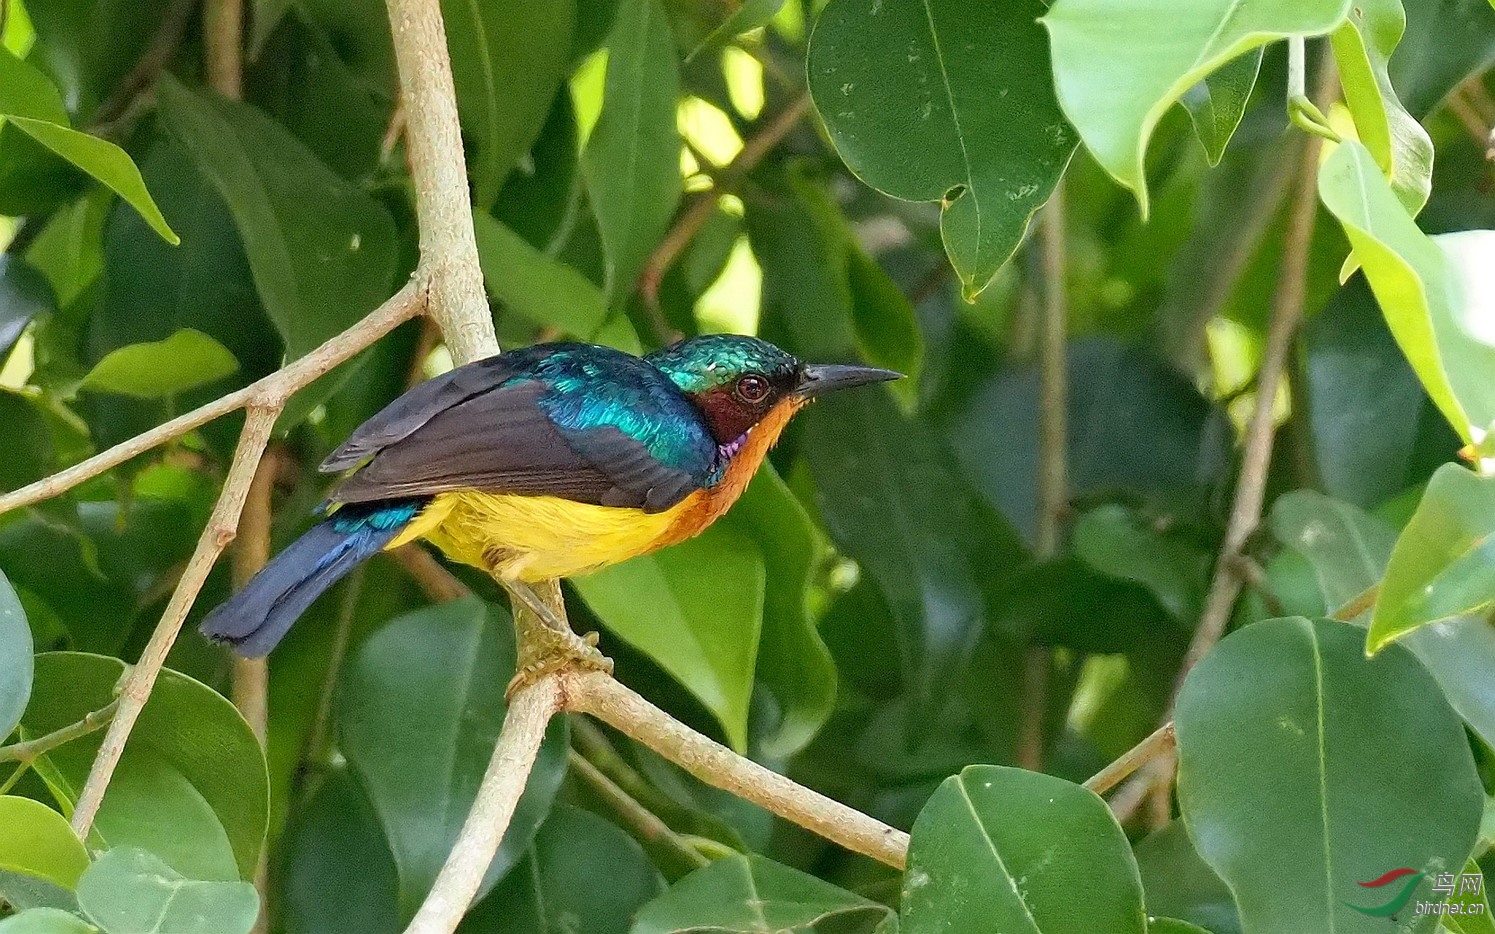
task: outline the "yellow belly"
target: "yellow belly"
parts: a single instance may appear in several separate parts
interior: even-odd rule
[[[674,540],[666,534],[691,502],[690,498],[669,510],[651,514],[642,510],[592,505],[550,496],[528,496],[463,491],[438,494],[388,547],[393,549],[423,536],[453,560],[480,568],[503,578],[531,582],[582,574],[650,551]]]

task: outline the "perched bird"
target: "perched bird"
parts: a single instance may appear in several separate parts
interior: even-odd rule
[[[357,565],[381,550],[426,538],[453,560],[484,569],[523,597],[532,582],[581,574],[691,538],[721,516],[740,495],[793,414],[827,391],[898,378],[897,372],[862,366],[806,364],[767,342],[749,336],[717,335],[689,339],[642,358],[594,344],[556,343],[531,346],[465,365],[415,387],[365,423],[322,463],[322,472],[350,471],[329,496],[325,518],[273,559],[244,589],[206,616],[201,631],[248,657],[267,655],[312,602]]]

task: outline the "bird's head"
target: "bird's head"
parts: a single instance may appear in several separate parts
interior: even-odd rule
[[[775,435],[793,413],[818,396],[833,390],[901,378],[902,374],[889,370],[863,366],[805,363],[768,342],[742,335],[709,335],[682,341],[646,357],[700,407],[713,436],[729,457],[742,444],[750,430],[764,421],[773,422]]]

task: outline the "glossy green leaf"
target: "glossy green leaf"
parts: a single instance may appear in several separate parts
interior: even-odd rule
[[[763,624],[766,562],[756,543],[741,531],[719,523],[687,542],[576,579],[574,584],[594,613],[617,635],[652,658],[696,696],[720,722],[733,748],[746,750],[748,711]]]
[[[622,0],[607,43],[608,53],[603,109],[583,152],[582,164],[587,189],[606,255],[606,294],[615,303],[632,291],[637,276],[669,224],[681,193],[679,158],[681,142],[676,125],[676,108],[679,86],[676,52],[666,13],[659,0]]]
[[[369,637],[349,661],[339,701],[340,747],[358,776],[383,827],[398,868],[400,910],[405,919],[414,913],[437,875],[474,800],[505,715],[504,690],[514,670],[514,635],[506,614],[470,598],[409,613],[390,622]],[[549,807],[565,771],[567,734],[564,718],[553,721],[502,845],[484,877],[484,892],[518,862]]]
[[[1105,170],[1136,195],[1144,217],[1149,210],[1144,165],[1147,144],[1162,115],[1194,85],[1230,61],[1270,41],[1290,36],[1318,36],[1334,30],[1348,15],[1350,0],[1274,0],[1245,4],[1235,0],[1204,0],[1183,5],[1162,0],[1057,0],[1042,19],[1051,36],[1054,78],[1060,104],[1088,149]]]
[[[88,855],[82,843],[62,815],[41,803],[27,798],[0,795],[0,827],[7,828],[0,838],[0,869],[38,878],[67,889],[73,889],[89,863]]]
[[[902,934],[1007,930],[1039,934],[1142,934],[1147,930],[1140,878],[1127,839],[1103,800],[1084,788],[1049,775],[999,766],[972,766],[944,781],[925,806],[913,826],[901,904]],[[1083,888],[1082,900],[1073,894]]]
[[[1241,934],[1240,920],[1231,891],[1197,853],[1182,820],[1173,820],[1163,828],[1150,834],[1136,845],[1134,850],[1145,894],[1145,904],[1150,915],[1161,915],[1195,924],[1214,934]]]
[[[756,855],[721,858],[675,883],[670,889],[640,910],[629,934],[671,934],[695,930],[738,934],[806,934],[818,930],[866,931],[870,934],[894,934],[897,930],[896,920],[889,908],[816,878]]]
[[[537,4],[526,0],[444,0],[442,4],[475,203],[481,212],[492,206],[505,177],[518,159],[529,150],[542,127],[569,64],[576,10],[573,0],[551,0]]]
[[[1405,30],[1406,16],[1400,0],[1360,0],[1351,9],[1348,21],[1331,35],[1331,43],[1345,96],[1345,102],[1353,118],[1358,137],[1374,157],[1406,211],[1415,217],[1427,200],[1432,184],[1433,144],[1424,127],[1402,106],[1388,75],[1388,63]]]
[[[389,296],[395,261],[395,231],[387,211],[370,196],[333,173],[276,123],[249,105],[192,92],[168,77],[158,91],[167,130],[182,144],[225,199],[243,240],[253,277],[266,310],[284,338],[287,358],[296,359],[353,324]]]
[[[571,931],[588,934],[627,934],[634,913],[663,890],[663,880],[638,843],[619,828],[593,813],[559,804],[544,822],[520,865],[482,902],[475,906],[464,921],[464,929],[485,934],[523,934]]]
[[[1490,543],[1495,527],[1495,477],[1481,477],[1458,465],[1450,464],[1438,469],[1392,553],[1377,602],[1366,646],[1368,652],[1374,653],[1422,625],[1480,611],[1495,600],[1495,548]]]
[[[1369,151],[1358,142],[1348,141],[1336,147],[1319,169],[1319,192],[1326,207],[1340,220],[1398,343],[1429,394],[1457,432],[1468,441],[1495,422],[1495,386],[1480,375],[1495,365],[1495,342],[1490,341],[1487,327],[1464,317],[1478,313],[1477,307],[1466,307],[1467,296],[1454,266],[1439,246],[1420,231],[1395,196]]]
[[[193,329],[181,329],[162,341],[134,344],[110,352],[84,377],[79,389],[127,395],[144,399],[166,398],[219,380],[238,371],[238,362],[225,347],[207,335]]]
[[[832,0],[820,15],[806,56],[811,94],[840,156],[860,179],[890,195],[912,201],[941,201],[941,238],[969,299],[984,289],[1020,243],[1032,215],[1047,200],[1072,155],[1076,139],[1059,111],[1049,76],[1048,46],[1035,20],[1044,12],[1039,0],[995,4],[966,0],[930,0],[922,4],[885,4],[877,0]]]
[[[21,719],[31,693],[34,675],[32,634],[25,612],[15,591],[3,572],[0,570],[0,745]]]
[[[1329,612],[1353,600],[1369,587],[1380,583],[1398,537],[1396,529],[1382,519],[1310,491],[1296,491],[1278,498],[1271,511],[1271,528],[1278,539],[1310,562],[1324,600],[1310,612]],[[1488,672],[1495,668],[1495,628],[1479,617],[1465,617],[1426,625],[1408,634],[1402,641],[1438,681],[1448,701],[1476,734],[1495,746],[1495,694],[1489,690]]]
[[[1245,932],[1296,934],[1303,931],[1382,932],[1387,921],[1352,908],[1386,901],[1358,886],[1398,866],[1436,873],[1462,866],[1476,839],[1484,797],[1462,726],[1433,680],[1409,652],[1394,646],[1373,659],[1364,657],[1361,629],[1346,623],[1291,618],[1256,623],[1227,637],[1190,673],[1179,696],[1175,719],[1179,753],[1178,793],[1183,816],[1199,852],[1235,893]],[[1418,922],[1408,917],[1398,930],[1414,930]]]
[[[757,683],[771,695],[776,722],[756,738],[756,748],[766,757],[788,756],[805,746],[830,716],[835,703],[837,682],[835,665],[808,607],[812,579],[829,549],[822,534],[770,464],[762,466],[724,521],[753,538],[762,552],[766,573],[763,602],[763,623],[756,670]]]
[[[1218,165],[1228,142],[1240,123],[1256,83],[1264,51],[1259,47],[1223,65],[1185,92],[1180,101],[1188,113],[1211,166]]]
[[[96,820],[95,832],[105,846],[132,845],[150,850],[182,873],[209,879],[253,878],[265,837],[268,809],[268,786],[263,755],[251,729],[228,700],[193,679],[168,669],[162,672],[132,734]],[[36,685],[21,726],[29,736],[41,735],[79,720],[108,703],[125,668],[121,660],[80,653],[60,652],[38,654]],[[56,777],[52,790],[70,808],[87,775],[104,733],[98,731],[47,753]]]
[[[131,847],[119,847],[105,852],[84,875],[78,886],[79,904],[88,918],[109,934],[248,934],[259,914],[259,898],[252,883],[241,882],[200,881],[186,878],[146,851]]]
[[[576,338],[595,342],[602,336],[624,339],[616,342],[606,341],[627,352],[638,354],[641,347],[631,325],[623,317],[611,318],[606,300],[600,289],[574,268],[535,249],[516,233],[486,213],[474,217],[480,264],[488,291],[510,308],[538,325],[557,328]]]
[[[54,908],[43,907],[26,910],[17,915],[0,920],[0,934],[97,934],[99,929],[70,912]]]
[[[114,143],[72,129],[60,95],[47,78],[33,66],[0,47],[0,116],[50,150],[96,179],[121,196],[139,212],[163,238],[174,244],[181,242],[165,221],[146,188],[138,169],[128,155]]]
[[[906,376],[889,387],[903,399],[912,402],[915,398],[925,353],[924,339],[911,302],[883,267],[859,245],[849,230],[846,234],[846,270],[851,302],[851,319],[856,333],[858,349],[868,363],[900,372]]]

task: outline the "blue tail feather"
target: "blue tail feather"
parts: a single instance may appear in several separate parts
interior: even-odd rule
[[[241,656],[256,657],[267,655],[315,600],[358,565],[387,546],[425,503],[419,501],[401,501],[344,507],[317,524],[271,560],[241,591],[207,615],[199,630],[210,639],[232,645]]]

